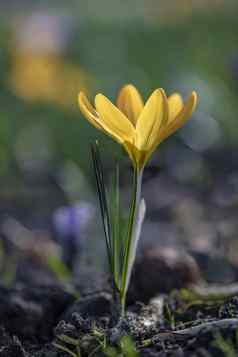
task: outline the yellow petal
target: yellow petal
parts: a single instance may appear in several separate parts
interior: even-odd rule
[[[96,111],[93,107],[88,100],[86,96],[83,92],[80,92],[78,98],[78,103],[81,111],[84,116],[88,119],[90,123],[94,125],[97,129],[102,130],[104,129],[100,126],[99,121],[98,113]]]
[[[197,94],[194,90],[191,95],[180,112],[177,115],[174,120],[167,124],[167,126],[163,129],[163,133],[161,137],[161,141],[164,140],[178,129],[182,127],[191,116],[193,113],[196,107],[197,103]]]
[[[139,116],[143,109],[144,104],[141,96],[137,89],[132,85],[130,84],[125,86],[120,90],[117,101],[117,106],[127,117],[132,123],[134,125],[136,125],[137,120]]]
[[[183,102],[182,97],[177,93],[175,93],[168,97],[169,113],[168,123],[169,122],[171,122],[177,115],[182,109],[183,107]]]
[[[167,97],[162,89],[155,90],[147,101],[143,110],[137,122],[136,129],[137,136],[136,139],[136,147],[140,150],[145,151],[152,147],[154,142],[157,141],[160,134],[160,128],[166,124],[168,119],[168,108]]]
[[[113,103],[102,94],[98,94],[95,98],[95,104],[96,110],[99,115],[100,119],[100,123],[108,134],[115,138],[118,141],[122,143],[127,141],[132,143],[134,139],[135,135],[135,130],[132,124],[120,110],[118,110],[116,106],[112,104]]]

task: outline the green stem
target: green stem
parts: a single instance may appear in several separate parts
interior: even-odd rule
[[[125,317],[126,312],[125,308],[126,306],[126,293],[122,294],[121,295],[120,307],[121,309],[121,317]]]
[[[136,248],[134,242],[138,218],[139,208],[141,197],[141,189],[142,183],[143,169],[139,170],[138,168],[134,168],[133,177],[133,187],[132,196],[128,226],[128,230],[127,232],[125,253],[123,259],[122,279],[121,286],[120,303],[121,301],[121,314],[123,318],[125,315],[126,293],[127,295],[128,286],[130,281],[132,264],[133,264],[132,257],[136,253],[132,250]]]

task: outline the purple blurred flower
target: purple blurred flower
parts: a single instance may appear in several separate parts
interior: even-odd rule
[[[57,209],[54,213],[52,218],[53,228],[56,235],[56,238],[62,246],[63,250],[63,259],[66,265],[71,269],[73,268],[76,259],[82,251],[83,247],[83,243],[85,239],[85,231],[94,215],[95,211],[93,205],[84,201],[79,202],[81,203],[76,203],[70,206],[64,206]]]
[[[53,223],[57,233],[62,236],[68,236],[72,235],[78,238],[83,233],[94,215],[94,209],[93,205],[87,202],[83,201],[70,206],[64,206],[59,208],[54,212],[53,217]]]

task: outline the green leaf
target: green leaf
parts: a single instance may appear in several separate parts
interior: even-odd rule
[[[136,255],[137,249],[138,244],[141,233],[142,227],[144,221],[146,210],[146,206],[145,201],[143,198],[140,202],[139,209],[138,207],[138,212],[135,223],[133,224],[135,225],[134,230],[131,241],[130,253],[128,257],[128,268],[125,286],[125,288],[127,291],[130,280],[132,271]]]

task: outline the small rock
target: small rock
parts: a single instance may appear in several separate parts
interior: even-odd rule
[[[99,292],[101,293],[97,293],[87,296],[81,298],[72,305],[68,309],[63,316],[64,321],[71,321],[72,319],[73,314],[77,313],[78,314],[85,318],[89,317],[96,318],[102,317],[106,315],[110,315],[111,311],[111,303],[112,299],[110,294],[103,292]]]
[[[236,296],[235,296],[228,300],[223,304],[222,305],[219,310],[219,318],[223,318],[221,319],[228,318],[233,318],[238,317],[238,297]]]
[[[65,335],[69,336],[71,338],[76,339],[78,338],[78,334],[76,330],[75,326],[69,323],[64,322],[66,321],[61,320],[58,324],[54,330],[54,333],[56,337],[58,336]]]
[[[7,289],[0,289],[0,317],[1,325],[3,325],[10,334],[14,334],[20,338],[32,341],[46,341],[51,339],[52,331],[60,316],[69,304],[73,302],[74,298],[72,295],[58,288],[46,288],[34,287],[28,288],[22,285],[15,288]]]
[[[135,264],[128,300],[130,302],[134,302],[137,300],[147,302],[159,293],[168,293],[174,289],[179,289],[199,282],[201,278],[200,271],[196,262],[189,254],[175,249],[176,248],[163,248],[156,246],[146,249],[140,259]]]

